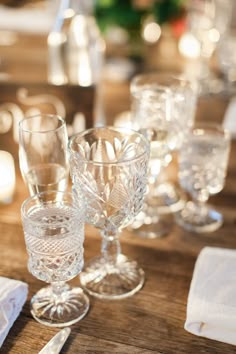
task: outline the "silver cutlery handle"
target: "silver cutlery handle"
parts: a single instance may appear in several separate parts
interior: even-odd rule
[[[53,337],[43,348],[38,354],[59,354],[70,333],[71,333],[71,329],[69,328],[64,328]]]

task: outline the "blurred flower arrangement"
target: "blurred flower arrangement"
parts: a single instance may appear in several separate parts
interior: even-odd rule
[[[124,40],[125,38],[130,41],[140,39],[145,25],[151,22],[156,23],[159,27],[167,23],[171,28],[175,36],[180,36],[184,30],[184,21],[186,10],[186,6],[187,0],[109,0],[97,0],[95,3],[95,11],[94,13],[98,24],[102,33],[109,36],[109,33],[114,33],[113,40]],[[150,36],[150,42],[155,42],[155,36]],[[153,26],[150,31],[150,32],[156,30]]]

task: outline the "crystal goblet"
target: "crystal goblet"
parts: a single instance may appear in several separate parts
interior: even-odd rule
[[[101,256],[97,257],[86,264],[84,269],[80,276],[81,284],[90,294],[103,299],[119,299],[132,295],[142,287],[144,282],[144,271],[135,263],[122,254],[119,239],[119,231],[130,223],[142,208],[147,181],[147,170],[149,155],[149,143],[142,134],[129,129],[102,127],[88,130],[72,137],[69,142],[71,174],[73,183],[73,190],[78,196],[82,193],[86,202],[86,221],[101,230],[102,241]]]
[[[179,158],[179,178],[180,184],[184,190],[188,192],[192,197],[192,201],[187,202],[185,208],[176,214],[176,220],[178,224],[188,230],[198,232],[210,232],[219,228],[223,222],[223,216],[213,208],[206,204],[209,196],[217,194],[223,189],[226,175],[230,146],[230,135],[222,126],[215,124],[199,124],[194,127],[188,139],[184,144],[180,151]]]
[[[132,80],[130,88],[132,96],[132,103],[131,118],[135,129],[147,134],[151,143],[151,153],[149,173],[149,191],[146,198],[145,208],[137,217],[132,225],[136,233],[145,238],[153,238],[166,235],[170,230],[171,226],[170,213],[175,212],[183,208],[185,202],[183,194],[179,188],[169,181],[165,172],[166,168],[172,159],[172,152],[178,149],[186,138],[190,129],[194,122],[196,102],[197,97],[195,87],[193,83],[185,79],[168,74],[149,73],[138,75]]]
[[[86,314],[89,308],[89,301],[81,288],[71,288],[66,282],[75,277],[81,270],[83,266],[84,217],[83,212],[84,204],[81,198],[74,199],[71,193],[55,191],[50,191],[37,194],[25,200],[21,209],[23,226],[26,246],[29,258],[28,263],[28,268],[32,275],[41,280],[52,285],[43,288],[36,293],[31,300],[31,315],[39,322],[49,326],[60,327],[69,326],[83,318]]]

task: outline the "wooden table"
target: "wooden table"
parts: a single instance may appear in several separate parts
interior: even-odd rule
[[[142,239],[133,233],[126,231],[122,232],[121,241],[124,253],[137,261],[144,270],[146,275],[146,280],[143,289],[132,297],[118,301],[103,301],[91,297],[91,307],[87,316],[77,324],[72,326],[72,332],[61,353],[94,354],[98,353],[137,354],[158,353],[171,354],[209,353],[220,354],[235,353],[235,347],[230,345],[192,335],[184,330],[188,292],[196,259],[201,249],[205,246],[214,246],[236,248],[236,216],[235,212],[236,190],[236,165],[235,161],[236,151],[236,141],[232,145],[228,173],[224,190],[210,200],[224,215],[224,226],[214,233],[197,235],[186,231],[174,224],[171,233],[165,238],[149,240]],[[44,284],[32,276],[27,269],[27,258],[20,216],[20,207],[22,202],[29,195],[22,179],[17,165],[17,180],[16,191],[13,202],[9,205],[0,205],[0,233],[1,241],[0,264],[0,275],[24,281],[29,284],[29,292],[27,301],[20,315],[11,329],[0,351],[2,353],[32,354],[38,353],[42,346],[59,330],[38,324],[30,314],[29,305],[30,299]],[[128,83],[113,84],[105,83],[105,108],[109,123],[112,123],[115,114],[129,108]],[[209,98],[199,101],[197,116],[197,120],[208,120],[221,122],[227,103],[224,98]],[[85,247],[85,261],[100,253],[101,239],[97,231],[88,226],[86,230]],[[15,155],[17,164],[17,146],[13,144],[9,135],[0,136],[0,149],[6,148]],[[79,285],[79,276],[70,283],[74,285]]]

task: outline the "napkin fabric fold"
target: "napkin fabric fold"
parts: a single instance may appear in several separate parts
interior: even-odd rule
[[[28,285],[24,282],[3,277],[0,277],[0,347],[1,347],[10,329],[15,321],[19,315],[25,302],[27,298],[28,290]]]
[[[200,253],[196,262],[188,298],[187,311],[187,316],[185,324],[185,329],[189,332],[196,335],[205,337],[227,343],[236,345],[236,251],[229,249],[205,247]]]

